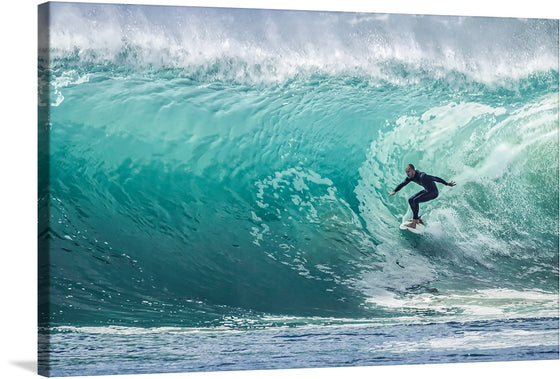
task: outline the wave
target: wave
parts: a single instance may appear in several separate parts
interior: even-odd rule
[[[40,216],[49,217],[49,225],[38,235],[50,247],[44,282],[51,302],[44,316],[51,325],[93,326],[97,325],[206,327],[361,322],[421,322],[499,317],[548,317],[558,309],[558,34],[556,21],[240,10],[51,4],[51,60],[40,87],[40,108],[47,108],[49,119],[40,119]],[[439,199],[420,206],[429,233],[419,237],[400,232],[397,225],[408,216],[407,196],[419,190],[412,183],[393,198],[386,196],[403,178],[406,163],[414,163],[419,169],[458,183],[456,188],[441,188]],[[481,34],[493,31],[495,36],[472,48]]]

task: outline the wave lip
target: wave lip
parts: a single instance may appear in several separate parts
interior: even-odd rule
[[[558,20],[500,19],[476,17],[458,17],[291,11],[249,10],[209,8],[157,7],[148,6],[52,4],[50,55],[54,62],[74,60],[74,64],[108,63],[136,68],[172,68],[185,70],[192,75],[202,72],[208,78],[254,82],[281,81],[310,73],[363,75],[396,83],[407,83],[414,74],[423,73],[432,79],[445,78],[456,73],[483,83],[502,82],[509,79],[515,80],[558,69]]]

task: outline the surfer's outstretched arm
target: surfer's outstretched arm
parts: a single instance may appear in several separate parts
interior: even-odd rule
[[[438,177],[434,176],[430,176],[430,177],[433,181],[441,183],[447,186],[451,186],[452,187],[456,185],[457,184],[453,181],[448,182]]]
[[[390,197],[394,196],[396,193],[397,192],[409,183],[412,180],[409,178],[407,178],[394,189],[389,196]]]

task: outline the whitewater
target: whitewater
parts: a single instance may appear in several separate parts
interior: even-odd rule
[[[79,375],[502,360],[558,359],[559,180],[558,105],[558,20],[551,20],[86,4],[52,3],[39,9],[39,24],[50,29],[39,37],[39,365],[41,373],[60,376]],[[430,174],[458,182],[454,188],[440,186],[440,197],[419,207],[428,232],[420,237],[398,229],[401,222],[412,216],[406,199],[421,189],[411,183],[391,199],[387,195],[405,178],[404,167],[409,163]]]

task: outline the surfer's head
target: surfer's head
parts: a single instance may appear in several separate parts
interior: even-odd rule
[[[415,176],[416,170],[415,172],[415,168],[413,164],[408,164],[405,169],[406,173],[408,178],[411,179]]]

